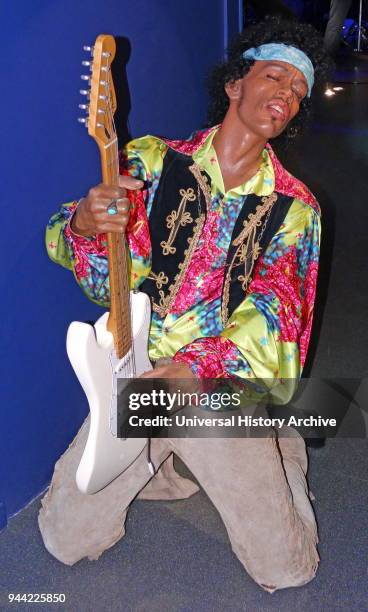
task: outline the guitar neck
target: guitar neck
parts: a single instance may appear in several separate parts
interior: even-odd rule
[[[130,349],[132,344],[132,337],[130,307],[129,265],[127,243],[123,234],[107,232],[110,297],[110,312],[108,320],[107,328],[113,335],[116,354],[118,358],[122,358]],[[109,143],[109,147],[101,147],[100,149],[103,183],[110,185],[118,185],[119,169],[117,141]]]
[[[88,132],[98,145],[101,159],[103,182],[108,185],[118,185],[119,171],[117,137],[114,122],[114,116],[116,109],[116,99],[111,70],[111,65],[116,53],[116,44],[114,38],[109,35],[102,34],[97,37],[93,49],[85,47],[86,51],[92,51],[93,61],[83,61],[82,64],[90,67],[90,75],[82,75],[83,79],[88,81],[91,86],[90,92],[81,89],[81,94],[89,96],[88,113],[88,120],[81,119],[88,128]],[[130,350],[132,343],[132,337],[130,313],[130,303],[128,255],[125,237],[118,233],[107,233],[110,294],[110,311],[107,328],[113,335],[116,354],[118,358],[122,358]],[[86,109],[86,104],[80,107]]]

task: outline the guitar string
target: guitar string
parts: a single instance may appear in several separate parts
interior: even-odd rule
[[[136,376],[136,363],[131,320],[132,314],[131,296],[129,289],[129,283],[127,278],[128,270],[127,262],[125,263],[124,278],[118,280],[122,280],[122,290],[124,293],[124,297],[128,296],[128,300],[124,300],[129,309],[130,319],[130,329],[127,334],[130,341],[130,351],[128,352],[127,365],[126,363],[128,377],[131,378]],[[116,127],[111,102],[112,98],[111,91],[106,91],[108,114],[110,125],[110,130],[115,136],[117,139]],[[114,153],[113,162],[115,177],[116,179],[119,175],[118,152],[117,143],[113,148]],[[112,80],[111,69],[108,65],[108,76],[106,80],[106,89],[109,89],[110,83]],[[124,242],[120,248],[125,248]]]
[[[128,277],[128,267],[126,264],[125,269],[125,279],[123,279],[125,285],[124,289],[128,296],[130,328],[130,350],[128,354],[128,363],[129,377],[136,377],[136,364],[132,326],[132,311],[131,298],[130,285]],[[148,435],[147,452],[147,459],[149,471],[153,475],[155,474],[156,470],[151,457],[151,437]],[[110,119],[114,134],[116,135],[116,128],[113,115],[110,95],[107,96]],[[115,174],[116,178],[119,174],[118,155],[116,150],[115,158],[116,164],[115,170],[116,170]],[[108,68],[109,71],[107,81],[107,86],[109,86],[110,82],[113,83],[110,66]],[[121,245],[122,249],[126,247],[124,241]],[[128,282],[128,286],[126,286],[126,282]],[[126,240],[124,236],[123,241]],[[126,259],[126,252],[125,257]]]

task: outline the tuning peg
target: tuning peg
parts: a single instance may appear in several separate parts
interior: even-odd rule
[[[90,95],[90,94],[89,90],[86,90],[82,89],[78,91],[80,92],[79,93],[82,95],[89,97]]]
[[[82,74],[81,77],[81,79],[86,81],[90,81],[90,76]]]
[[[106,57],[104,58],[110,57],[111,54],[108,52],[103,52],[102,55],[102,57]]]
[[[103,109],[98,108],[97,113],[100,114],[105,114],[105,110]]]
[[[78,107],[83,110],[88,110],[88,105],[86,104],[79,104]]]
[[[100,84],[103,86],[106,86],[107,85],[107,81],[105,80],[100,80]]]
[[[88,119],[83,117],[78,117],[78,122],[84,124],[86,128],[88,125]]]
[[[93,56],[94,49],[95,48],[87,45],[84,45],[83,48],[84,51],[89,52],[90,52],[91,56]]]
[[[107,96],[101,94],[97,97],[99,97],[99,99],[104,100],[104,101],[108,99]]]
[[[96,127],[101,128],[105,127],[104,126],[104,125],[100,123],[96,123]]]
[[[84,60],[80,63],[84,66],[90,66],[91,64],[91,62],[86,60]]]

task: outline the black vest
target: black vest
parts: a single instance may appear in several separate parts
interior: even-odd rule
[[[141,286],[141,290],[151,297],[154,309],[162,318],[169,312],[179,290],[202,231],[211,199],[211,178],[194,163],[192,158],[169,148],[164,159],[162,174],[155,195],[149,219],[149,225],[152,247],[152,270]],[[224,326],[231,315],[244,298],[252,275],[254,265],[260,254],[264,251],[284,220],[294,198],[274,192],[271,196],[264,197],[253,194],[243,197],[244,202],[234,226],[227,256],[222,292],[222,321]]]

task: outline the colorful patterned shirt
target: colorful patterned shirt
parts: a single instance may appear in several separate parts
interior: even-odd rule
[[[150,239],[147,218],[150,214],[162,170],[164,156],[169,147],[190,156],[211,177],[211,202],[202,232],[171,309],[163,319],[156,312],[152,315],[149,343],[149,358],[171,357],[178,362],[186,362],[197,376],[214,378],[234,376],[267,380],[284,379],[299,379],[305,361],[312,321],[318,265],[320,233],[320,212],[316,200],[306,187],[283,168],[269,145],[263,150],[263,162],[255,175],[242,185],[225,192],[220,166],[212,143],[217,127],[202,131],[187,141],[171,141],[150,135],[131,141],[123,151],[124,172],[145,180],[145,189],[133,197],[133,207],[127,230],[127,236],[131,257],[131,286],[137,288],[151,271]],[[256,263],[251,281],[243,300],[224,326],[221,319],[221,295],[227,254],[235,222],[247,194],[269,196],[274,190],[294,198],[285,219]],[[76,202],[64,204],[51,219],[47,228],[46,243],[50,259],[73,271],[77,281],[87,296],[98,304],[109,307],[109,287],[105,235],[89,238],[78,237],[70,230],[70,220],[76,208]]]

